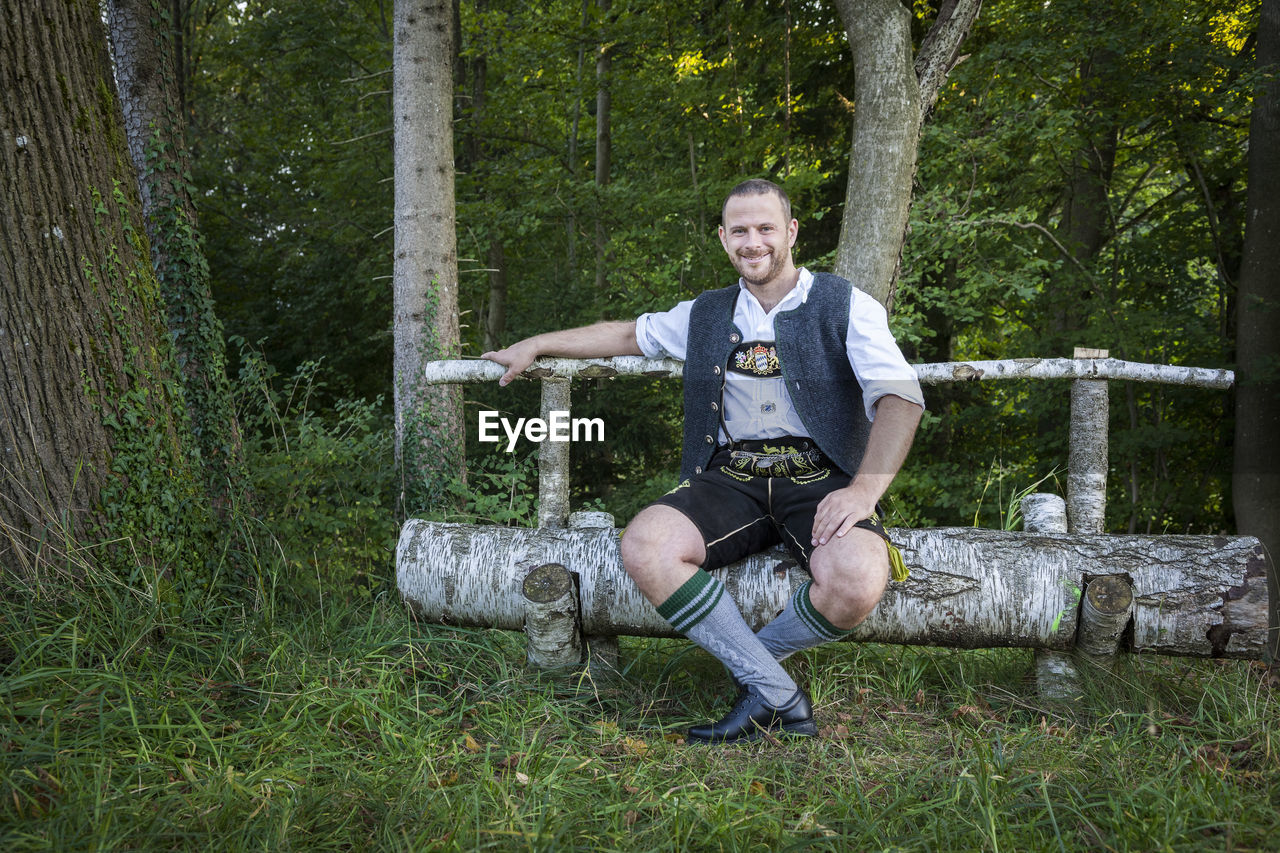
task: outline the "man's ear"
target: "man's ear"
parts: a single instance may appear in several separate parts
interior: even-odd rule
[[[788,225],[789,239],[789,248],[794,246],[798,238],[798,220],[793,218]]]

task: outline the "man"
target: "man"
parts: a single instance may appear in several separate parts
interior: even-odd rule
[[[740,278],[738,285],[705,293],[666,312],[646,314],[631,322],[609,322],[535,336],[483,356],[508,367],[499,384],[506,385],[540,356],[599,357],[629,354],[684,359],[684,434],[681,485],[637,514],[624,533],[620,550],[626,572],[665,619],[724,664],[741,690],[737,703],[721,721],[691,729],[690,741],[723,742],[760,737],[764,732],[816,735],[809,698],[780,664],[789,654],[843,637],[872,611],[887,585],[892,549],[878,517],[878,502],[906,457],[924,406],[918,381],[889,333],[884,307],[840,278],[796,268],[791,253],[799,232],[784,190],[768,181],[750,180],[736,186],[722,208],[721,242]],[[707,572],[782,541],[812,578],[796,591],[784,612],[757,634],[752,632],[720,581]]]

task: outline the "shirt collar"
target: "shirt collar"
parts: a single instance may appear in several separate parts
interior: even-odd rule
[[[813,274],[804,267],[799,267],[797,285],[774,307],[773,311],[788,310],[800,304],[807,302],[814,278]],[[756,305],[760,305],[740,277],[738,284],[741,290],[752,298]]]

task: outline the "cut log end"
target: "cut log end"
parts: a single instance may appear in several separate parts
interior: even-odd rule
[[[565,566],[557,563],[549,563],[534,568],[525,578],[521,589],[525,598],[532,602],[545,604],[557,601],[573,589],[572,575]]]

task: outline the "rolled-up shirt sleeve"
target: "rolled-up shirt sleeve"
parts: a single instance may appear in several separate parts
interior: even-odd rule
[[[881,303],[856,288],[852,288],[846,350],[850,363],[862,387],[864,408],[868,419],[874,420],[875,406],[880,398],[887,395],[895,395],[925,408],[924,399],[915,369],[906,361],[889,329],[887,313]]]
[[[684,361],[687,352],[689,319],[694,300],[689,300],[680,303],[670,310],[643,314],[638,317],[636,323],[636,334],[637,344],[644,355],[649,358],[659,358],[668,357]]]

